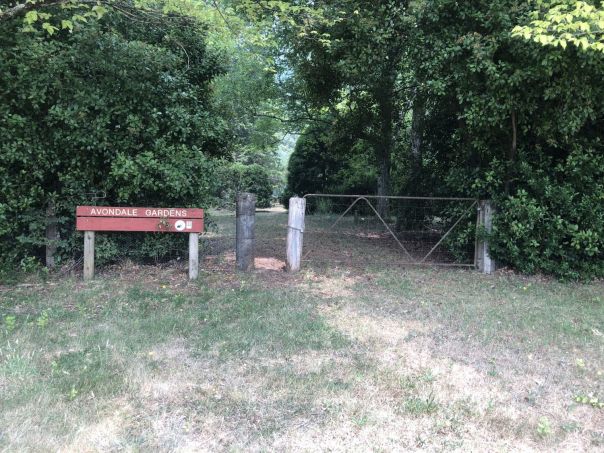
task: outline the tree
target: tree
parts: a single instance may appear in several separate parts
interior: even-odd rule
[[[404,97],[406,88],[404,78],[400,77],[406,49],[405,42],[409,27],[406,2],[392,1],[373,3],[351,0],[337,1],[324,1],[320,5],[326,16],[341,14],[345,18],[328,25],[322,24],[315,30],[303,34],[329,38],[329,44],[318,40],[302,40],[285,26],[284,35],[286,39],[284,45],[289,64],[295,71],[295,78],[290,84],[291,90],[299,95],[289,104],[295,107],[318,112],[328,111],[334,120],[334,129],[345,129],[349,135],[370,145],[379,174],[377,189],[378,195],[386,196],[391,194],[391,161],[396,142],[395,133],[396,126],[402,119],[403,110],[398,102]],[[381,215],[387,215],[388,199],[379,199],[378,210]]]
[[[196,205],[209,202],[212,193],[214,158],[225,156],[229,137],[227,123],[212,111],[211,82],[223,71],[219,56],[208,50],[205,43],[206,35],[201,24],[186,27],[169,22],[164,26],[149,27],[146,22],[109,11],[101,21],[92,21],[76,34],[61,30],[51,37],[43,30],[19,34],[20,19],[5,22],[0,33],[0,136],[0,255],[14,258],[38,254],[43,245],[46,209],[52,203],[61,222],[61,253],[69,255],[79,244],[74,242],[73,209],[75,205],[91,203],[95,194],[104,198],[101,203],[118,203],[140,205]]]
[[[571,1],[567,0],[562,2],[543,2],[540,9],[531,14],[532,21],[527,25],[518,25],[512,30],[513,35],[537,42],[543,45],[558,46],[565,49],[569,43],[584,51],[589,49],[600,52],[604,52],[604,8],[582,1]]]
[[[377,184],[377,173],[371,150],[367,150],[367,144],[362,142],[352,143],[346,136],[339,135],[337,130],[323,124],[315,124],[308,127],[298,139],[294,151],[289,160],[288,169],[287,187],[282,201],[286,207],[290,196],[301,196],[311,193],[328,193],[361,194],[374,192]]]
[[[510,29],[530,15],[530,5],[513,1],[460,3],[453,0],[431,0],[418,13],[418,28],[411,46],[414,76],[426,95],[425,131],[423,146],[425,175],[432,180],[422,188],[425,194],[454,194],[494,199],[498,206],[491,243],[493,253],[500,262],[526,272],[547,272],[568,278],[591,277],[604,275],[604,211],[596,208],[601,205],[602,183],[595,182],[604,174],[602,165],[604,122],[604,62],[600,53],[548,47],[511,37]]]
[[[284,174],[284,166],[277,154],[277,148],[292,125],[280,120],[284,117],[282,96],[275,79],[275,60],[278,54],[277,43],[274,34],[266,30],[263,19],[251,20],[247,10],[239,13],[236,9],[245,6],[246,2],[232,2],[228,0],[211,0],[204,2],[185,0],[167,0],[163,8],[166,13],[186,14],[203,22],[208,31],[207,45],[222,55],[225,72],[212,81],[212,92],[216,113],[228,122],[232,138],[229,142],[229,157],[235,164],[226,163],[229,168],[239,168],[239,164],[250,167],[249,172],[257,174],[252,165],[260,165],[268,172],[272,186],[282,185]],[[220,189],[220,193],[230,196],[232,191]],[[224,181],[228,185],[233,181]]]

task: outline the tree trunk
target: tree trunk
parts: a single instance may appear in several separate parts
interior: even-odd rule
[[[512,135],[511,142],[507,157],[507,163],[505,185],[504,189],[506,195],[510,195],[513,175],[513,166],[516,158],[517,150],[517,121],[516,112],[512,110],[511,117]]]
[[[45,255],[46,266],[50,269],[54,269],[56,266],[56,254],[59,237],[58,232],[58,222],[54,204],[52,201],[48,203],[46,213],[46,248]]]
[[[393,93],[394,87],[394,78],[392,77],[389,82],[385,80],[384,84],[385,88],[377,96],[379,112],[380,133],[376,141],[376,149],[378,169],[378,196],[385,197],[391,195],[391,181],[390,177],[391,165],[391,159],[393,144],[393,129],[394,97]],[[385,221],[389,214],[389,200],[386,198],[379,198],[377,209],[379,214]]]
[[[389,196],[391,192],[390,179],[391,153],[390,147],[384,143],[378,151],[378,167],[379,171],[378,178],[378,196],[383,197]],[[378,198],[377,210],[381,217],[385,219],[389,214],[389,199],[385,198]]]
[[[416,192],[420,186],[422,175],[422,151],[423,129],[425,113],[425,98],[416,92],[412,111],[412,121],[410,135],[411,148],[410,151],[410,189]]]

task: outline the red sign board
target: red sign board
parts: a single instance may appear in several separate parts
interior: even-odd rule
[[[76,229],[83,231],[126,231],[188,233],[202,233],[204,228],[204,214],[203,209],[193,208],[160,208],[126,207],[90,206],[78,206],[76,210]]]

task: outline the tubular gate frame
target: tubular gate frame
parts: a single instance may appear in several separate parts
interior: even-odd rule
[[[454,267],[477,267],[476,246],[475,247],[474,260],[472,264],[447,263],[426,263],[426,260],[467,215],[476,207],[480,209],[478,199],[461,197],[431,197],[409,196],[395,196],[361,195],[328,194],[311,193],[303,196],[304,199],[313,198],[335,198],[354,199],[348,207],[326,231],[332,230],[349,211],[360,201],[365,201],[393,238],[404,253],[412,261],[404,263],[410,265],[430,265]],[[368,199],[418,200],[433,201],[463,201],[472,202],[456,221],[423,258],[419,261],[415,261],[409,252],[395,234],[387,223]],[[305,259],[312,250],[308,250],[302,258]]]

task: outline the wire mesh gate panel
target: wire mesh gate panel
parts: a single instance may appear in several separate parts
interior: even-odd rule
[[[200,236],[200,271],[219,272],[235,272],[236,221],[235,212],[223,210],[208,210],[206,218],[206,231]],[[279,270],[285,267],[285,249],[287,225],[287,211],[281,208],[257,209],[255,215],[255,264],[257,268]]]
[[[306,204],[303,263],[327,263],[357,266],[427,265],[475,267],[476,229],[478,200],[464,198],[386,197],[354,195],[310,194],[305,196]]]

